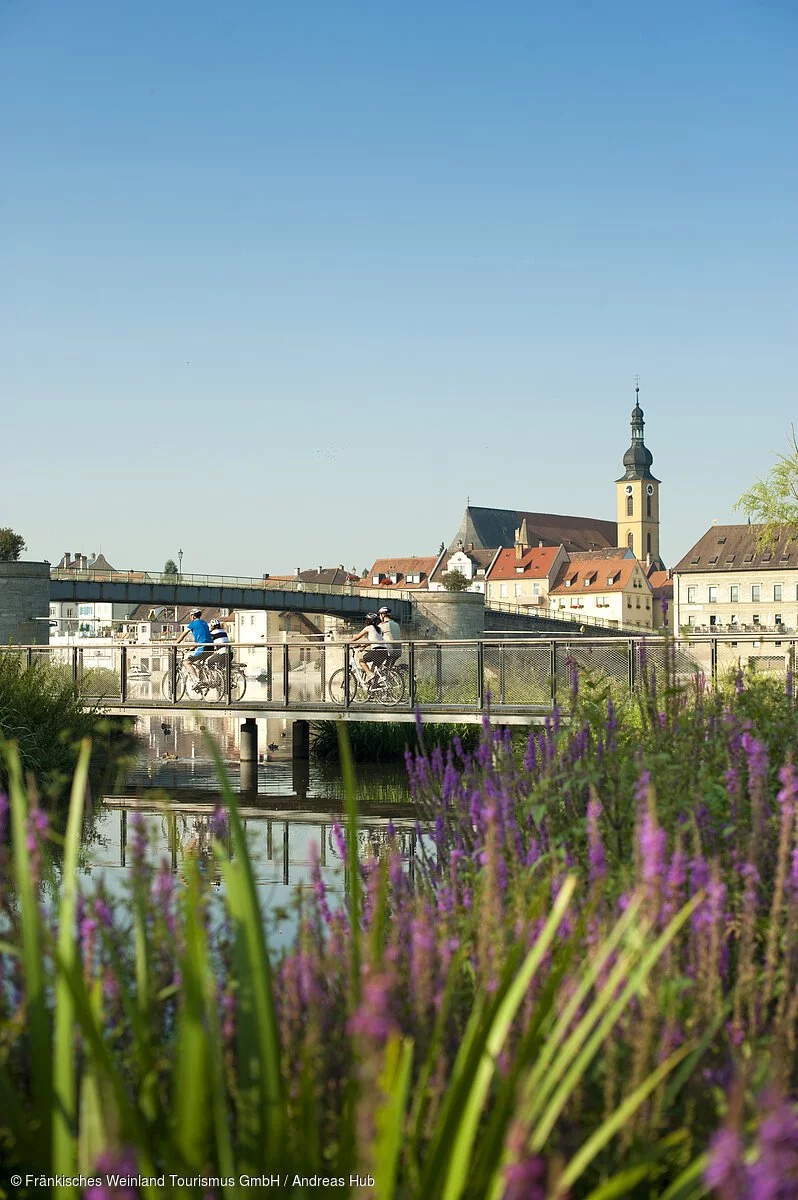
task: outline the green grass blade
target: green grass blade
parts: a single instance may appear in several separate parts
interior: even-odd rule
[[[703,1181],[703,1176],[709,1162],[709,1153],[705,1152],[696,1158],[670,1185],[662,1195],[660,1200],[695,1200],[709,1194],[709,1190]]]
[[[17,747],[7,743],[5,751],[9,780],[9,798],[13,839],[13,857],[20,916],[28,1028],[31,1051],[32,1079],[35,1113],[39,1126],[43,1158],[41,1169],[49,1171],[52,1146],[51,1133],[52,1098],[52,1052],[51,1031],[46,1002],[39,908],[27,844],[27,830],[28,804]]]
[[[394,1037],[386,1047],[385,1064],[378,1083],[384,1097],[375,1114],[376,1135],[373,1153],[375,1179],[380,1179],[379,1192],[381,1200],[393,1200],[397,1186],[397,1170],[403,1145],[405,1141],[405,1117],[412,1070],[413,1040]]]
[[[55,1012],[53,1074],[54,1107],[52,1137],[52,1160],[54,1173],[75,1177],[77,1145],[76,1078],[73,1040],[75,1019],[73,997],[63,976],[58,975],[55,982]],[[75,934],[77,899],[77,876],[84,806],[91,749],[90,740],[83,739],[73,779],[64,848],[62,894],[59,909],[58,949],[61,960],[71,966],[75,964],[78,955]],[[77,1197],[77,1186],[55,1185],[54,1192],[55,1197]]]
[[[638,1166],[623,1169],[589,1193],[585,1200],[616,1200],[634,1195],[633,1188],[647,1178],[651,1170],[651,1164],[646,1163]]]
[[[621,994],[608,1009],[570,1068],[565,1074],[537,1124],[531,1142],[532,1149],[539,1152],[545,1144],[555,1123],[584,1072],[631,999],[642,987],[655,963],[703,899],[703,892],[695,895],[674,917],[659,937],[644,953],[639,963],[630,974],[628,982]],[[608,983],[601,991],[611,996],[612,984]]]
[[[662,1063],[637,1087],[628,1095],[610,1116],[606,1118],[571,1159],[560,1177],[556,1195],[561,1195],[574,1185],[596,1156],[634,1114],[640,1106],[660,1083],[689,1052],[692,1046],[688,1045],[682,1047]]]
[[[253,872],[237,802],[228,783],[219,751],[209,737],[207,745],[217,767],[223,796],[228,809],[233,860],[223,858],[222,865],[227,889],[228,909],[235,934],[234,958],[241,990],[239,994],[239,1064],[244,1092],[249,1094],[244,1102],[245,1138],[251,1138],[254,1126],[257,1132],[254,1144],[250,1141],[250,1148],[257,1158],[253,1165],[264,1170],[278,1162],[285,1149],[284,1102],[280,1063],[280,1043],[274,1000],[271,966]]]
[[[207,1034],[205,1019],[205,982],[202,974],[203,960],[200,944],[205,938],[199,911],[200,902],[198,874],[196,864],[191,864],[185,901],[185,949],[180,961],[182,1003],[178,1019],[173,1081],[172,1120],[174,1142],[188,1171],[196,1171],[205,1163],[211,1100],[208,1087]]]
[[[358,816],[356,783],[352,753],[347,729],[343,722],[338,723],[339,752],[345,804],[347,849],[347,885],[352,933],[351,942],[351,1004],[354,1009],[359,1004],[361,948],[360,944],[362,903],[360,867],[358,855]]]
[[[564,882],[544,927],[510,986],[494,1017],[487,1035],[479,1064],[470,1084],[459,1122],[452,1138],[448,1170],[443,1189],[444,1200],[458,1200],[464,1189],[476,1132],[498,1058],[518,1009],[546,952],[551,944],[576,888],[576,878],[570,875]]]

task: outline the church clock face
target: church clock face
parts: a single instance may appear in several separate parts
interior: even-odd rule
[[[633,491],[633,487],[631,484],[627,484],[625,488],[625,491],[626,495],[632,495]]]
[[[654,489],[653,484],[648,484],[647,487],[647,494],[652,497],[654,493]]]

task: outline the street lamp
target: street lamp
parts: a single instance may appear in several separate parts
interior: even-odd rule
[[[179,548],[178,552],[179,566],[179,578],[182,574],[182,566],[183,550]]]

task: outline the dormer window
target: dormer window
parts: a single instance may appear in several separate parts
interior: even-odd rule
[[[769,562],[772,557],[772,553],[768,551],[762,554],[762,562]]]
[[[718,555],[714,555],[709,558],[708,561],[709,564],[713,564],[717,563],[718,559]]]
[[[722,545],[726,543],[726,538],[727,537],[723,536],[718,538],[717,543],[718,545]]]
[[[525,569],[523,565],[516,567],[516,572],[517,574],[521,574],[525,571],[523,570]]]
[[[372,586],[379,586],[381,580],[381,576],[377,574],[372,576]]]
[[[744,563],[752,563],[754,556],[752,552],[748,552],[744,557]]]
[[[692,566],[693,565],[697,565],[700,561],[700,556],[694,556],[690,561]]]

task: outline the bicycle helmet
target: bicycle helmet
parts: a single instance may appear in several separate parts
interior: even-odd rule
[[[202,610],[197,608],[190,611],[190,617],[201,617]]]
[[[378,620],[378,614],[375,612],[370,612],[366,614],[366,622],[372,622]]]
[[[222,623],[218,618],[214,618],[210,623],[210,628],[217,628],[221,627]]]

